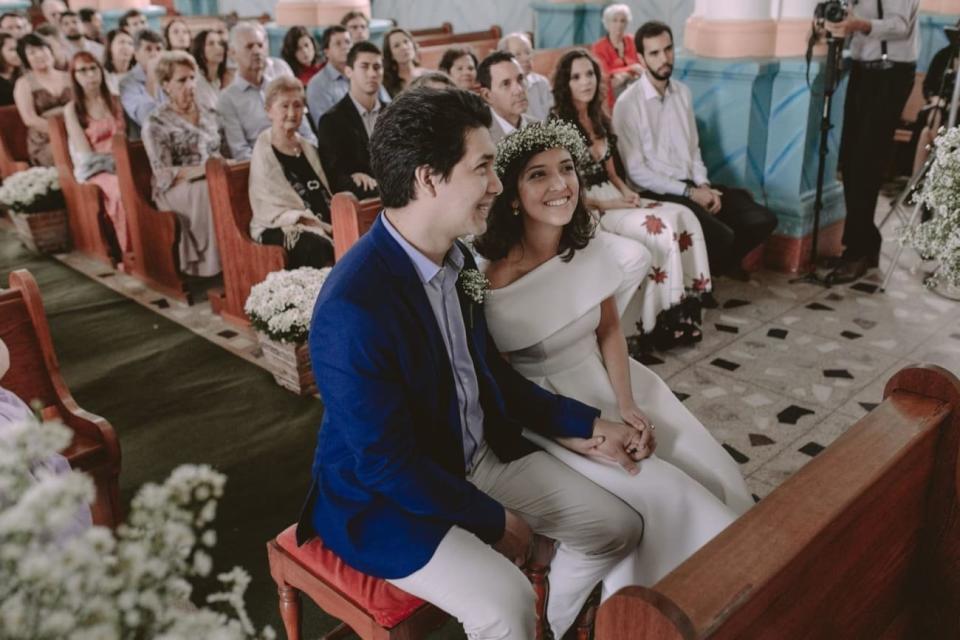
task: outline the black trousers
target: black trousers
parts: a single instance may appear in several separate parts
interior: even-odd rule
[[[327,239],[312,233],[301,233],[292,250],[288,250],[289,263],[287,267],[291,269],[303,267],[323,268],[334,264],[334,248],[332,242]],[[283,246],[284,242],[284,235],[281,229],[273,228],[262,231],[260,243]]]
[[[900,64],[891,69],[868,69],[854,62],[850,73],[845,102],[843,128],[840,151],[840,169],[842,173],[846,211],[846,220],[842,241],[845,246],[844,257],[851,259],[874,258],[879,256],[882,239],[875,222],[875,212],[884,173],[889,166],[894,146],[893,136],[900,119],[901,112],[910,94],[915,78],[915,65]]]
[[[722,192],[720,213],[712,214],[691,199],[678,195],[645,193],[644,195],[657,200],[678,203],[690,208],[696,216],[702,228],[707,248],[710,267],[713,275],[720,275],[732,268],[739,266],[743,258],[751,251],[765,241],[777,226],[778,222],[776,216],[769,209],[755,201],[750,193],[743,189],[714,185],[712,187]]]

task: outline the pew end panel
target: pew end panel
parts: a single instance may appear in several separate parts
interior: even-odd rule
[[[333,196],[331,204],[331,216],[333,229],[335,256],[335,260],[340,260],[346,252],[373,224],[381,208],[380,198],[372,198],[359,201],[355,195],[349,192],[340,192]]]
[[[25,170],[29,167],[26,138],[27,134],[27,129],[14,105],[0,107],[0,178],[5,178],[19,171]]]
[[[944,369],[926,366],[905,368],[888,382],[885,401],[771,494],[652,588],[633,587],[619,591],[601,607],[597,622],[597,639],[630,637],[653,640],[760,638],[956,638],[960,633],[960,520],[957,503],[957,456],[960,425],[960,381]]]
[[[179,238],[179,223],[174,212],[168,211],[159,211],[152,205],[151,186],[152,171],[142,141],[128,141],[124,133],[120,132],[113,137],[113,148],[121,194],[128,219],[128,228],[132,249],[128,265],[131,274],[167,296],[191,304],[192,297],[184,279],[179,271],[177,249]]]
[[[69,152],[69,143],[63,115],[58,114],[49,119],[51,147],[68,212],[68,217],[73,244],[76,249],[87,256],[112,267],[115,263],[108,234],[112,234],[116,245],[115,236],[112,231],[112,226],[103,209],[101,191],[96,185],[80,183],[75,179],[73,162]]]
[[[118,487],[120,464],[120,445],[114,429],[105,419],[84,410],[78,406],[61,375],[39,289],[32,275],[27,270],[15,270],[9,276],[10,289],[0,292],[0,335],[10,352],[11,367],[0,383],[27,403],[38,401],[43,407],[43,416],[48,419],[59,419],[74,432],[73,441],[63,453],[73,467],[91,475],[95,481],[96,499],[91,506],[94,524],[115,527],[122,519]]]
[[[252,287],[264,280],[269,273],[283,270],[287,263],[287,254],[284,247],[258,244],[249,236],[249,229],[252,213],[248,192],[250,162],[230,163],[220,158],[209,158],[206,167],[207,180],[222,266],[224,286],[222,296],[215,306],[219,306],[219,312],[226,321],[242,326],[249,326],[249,320],[244,311],[244,306]]]

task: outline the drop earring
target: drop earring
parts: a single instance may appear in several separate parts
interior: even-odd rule
[[[515,216],[519,216],[520,214],[520,210],[518,205],[514,205],[512,211],[513,215]]]

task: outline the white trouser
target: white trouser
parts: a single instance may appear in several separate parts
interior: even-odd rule
[[[558,639],[569,629],[593,587],[622,559],[634,551],[642,537],[643,519],[623,502],[544,452],[537,452],[510,463],[503,463],[485,445],[468,480],[487,494],[521,515],[536,532],[558,540],[560,544],[550,570],[550,590],[546,617]],[[523,573],[507,559],[471,533],[455,526],[447,534],[427,564],[409,576],[389,581],[401,589],[430,602],[458,619],[470,639],[533,639],[535,626],[535,598],[533,590]]]

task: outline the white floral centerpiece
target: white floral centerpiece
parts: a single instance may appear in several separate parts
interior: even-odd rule
[[[89,504],[95,494],[92,479],[79,471],[57,474],[47,472],[41,462],[70,444],[72,431],[57,423],[23,423],[4,430],[0,452],[0,637],[10,640],[111,639],[216,639],[275,638],[272,629],[255,630],[244,608],[244,593],[251,578],[239,567],[216,576],[226,590],[207,596],[205,608],[192,604],[190,579],[207,576],[212,570],[209,550],[217,541],[212,525],[226,477],[205,466],[180,466],[162,485],[146,484],[134,498],[128,520],[114,532],[101,526],[72,531],[77,511]]]
[[[942,131],[934,143],[934,158],[923,185],[915,200],[919,205],[928,207],[934,213],[930,220],[902,229],[901,241],[915,248],[921,255],[937,261],[939,267],[934,275],[926,281],[929,286],[945,285],[949,287],[960,288],[960,126]]]
[[[258,336],[267,364],[277,383],[300,394],[316,392],[307,349],[305,344],[315,302],[331,268],[318,269],[305,267],[298,269],[273,272],[262,282],[252,287],[244,308]]]
[[[67,250],[69,242],[67,215],[63,193],[60,187],[57,168],[41,167],[33,167],[16,173],[5,179],[0,187],[0,206],[9,210],[19,236],[26,245],[37,251],[48,253]]]

